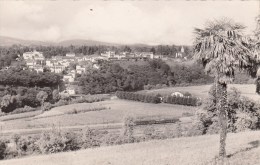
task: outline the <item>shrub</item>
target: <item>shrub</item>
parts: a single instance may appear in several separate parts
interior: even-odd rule
[[[45,102],[42,107],[42,108],[43,111],[47,111],[51,109],[52,107],[53,109],[53,105],[51,103],[47,102]]]
[[[76,134],[65,132],[63,133],[58,130],[54,128],[50,131],[47,131],[42,133],[38,141],[37,140],[37,144],[41,153],[55,153],[65,151],[72,151],[76,150],[80,148],[78,140]]]
[[[82,136],[81,140],[82,138],[82,148],[86,149],[87,148],[97,147],[101,145],[101,141],[99,140],[98,139],[98,131],[94,129],[92,129],[88,127],[86,127],[83,132]]]
[[[241,94],[237,89],[233,88],[228,92],[227,103],[228,131],[231,132],[237,132],[247,130],[252,130],[259,129],[260,127],[260,104],[257,103],[245,97],[241,96]],[[198,134],[205,133],[212,134],[217,133],[219,132],[219,128],[218,113],[216,107],[215,91],[214,86],[210,89],[209,96],[204,105],[204,109],[203,113],[198,113],[196,114],[200,116],[196,118],[195,118],[194,122],[197,123],[197,128],[201,128],[201,132]]]
[[[123,131],[124,129],[123,135],[127,141],[129,143],[130,143],[134,142],[133,131],[134,131],[135,121],[133,117],[129,116],[128,116],[124,118],[124,122]]]
[[[54,104],[55,107],[59,106],[68,105],[69,104],[68,101],[64,100],[60,100]]]
[[[38,145],[36,143],[38,139],[36,137],[32,137],[30,136],[28,137],[20,137],[16,138],[15,142],[17,151],[18,151],[18,155],[20,156],[27,155],[35,154],[39,154],[40,152]]]
[[[26,105],[22,108],[18,108],[16,109],[12,112],[11,113],[11,114],[15,114],[27,112],[35,111],[37,109]]]
[[[0,160],[4,159],[6,157],[7,145],[6,141],[2,139],[0,139]]]

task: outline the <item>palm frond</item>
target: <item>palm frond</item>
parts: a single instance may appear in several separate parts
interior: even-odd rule
[[[250,42],[247,37],[243,35],[244,26],[238,23],[234,23],[232,20],[226,19],[217,20],[213,21],[207,23],[206,27],[203,29],[195,28],[194,31],[195,36],[194,47],[194,58],[202,61],[205,65],[207,71],[214,71],[213,67],[218,68],[218,71],[222,74],[223,80],[230,80],[234,78],[234,72],[235,68],[244,69],[249,69],[253,66],[254,62],[254,56],[252,51]]]

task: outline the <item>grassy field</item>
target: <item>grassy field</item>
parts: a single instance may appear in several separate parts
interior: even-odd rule
[[[33,156],[25,158],[1,161],[0,164],[7,165],[19,164],[20,165],[98,165],[207,165],[209,164],[214,165],[218,164],[217,158],[219,145],[219,135],[204,135],[206,136],[186,137],[174,139],[160,140],[132,144],[128,144],[117,146],[104,147],[92,149],[83,150],[75,152],[68,152],[49,155]],[[260,164],[260,131],[252,131],[250,132],[245,132],[233,134],[228,134],[226,148],[228,157],[226,161],[226,165],[256,165]]]
[[[99,124],[116,123],[120,123],[123,121],[124,117],[129,115],[132,116],[142,117],[143,116],[164,116],[171,117],[169,116],[178,117],[182,117],[183,113],[187,112],[193,114],[197,108],[191,107],[178,105],[164,104],[153,104],[145,103],[123,100],[116,100],[109,100],[100,102],[92,103],[83,103],[63,106],[55,108],[40,115],[41,116],[45,116],[44,118],[32,117],[21,119],[6,121],[1,123],[2,130],[22,129],[43,128],[48,127],[52,127],[52,125],[61,126],[77,126]],[[66,111],[73,109],[80,109],[88,107],[97,107],[99,106],[103,106],[107,108],[107,109],[99,111],[92,111],[84,113],[76,114],[62,114]]]
[[[188,92],[195,96],[200,97],[203,99],[207,98],[209,89],[213,85],[200,85],[202,86],[197,86],[179,87],[171,87],[160,89],[149,90],[141,91],[139,92],[151,93],[155,93],[155,94],[159,93],[163,95],[168,95],[172,93],[177,91]],[[253,84],[232,84],[228,85],[228,87],[229,90],[233,87],[237,88],[240,92],[241,90],[242,95],[250,98],[256,101],[260,100],[260,95],[257,95],[255,91],[256,89],[255,85]]]

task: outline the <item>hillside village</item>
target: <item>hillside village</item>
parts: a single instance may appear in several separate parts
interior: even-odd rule
[[[128,52],[121,52],[117,54],[115,51],[107,51],[98,55],[91,55],[87,56],[81,55],[77,55],[72,52],[68,53],[64,56],[53,56],[50,58],[45,58],[42,52],[39,52],[36,50],[32,51],[23,53],[22,57],[18,58],[17,60],[25,62],[27,68],[31,70],[35,70],[37,72],[41,72],[48,71],[64,75],[63,76],[63,81],[67,84],[73,83],[77,75],[81,75],[90,69],[99,69],[98,60],[113,61],[138,61],[140,60],[145,61],[149,59],[156,59],[167,60],[168,58],[162,55],[156,55],[152,52],[136,52],[132,53]],[[182,47],[180,52],[175,53],[175,58],[187,60],[187,57],[184,57],[183,55],[185,51],[183,47]],[[68,88],[64,91],[71,95],[75,94],[75,90],[68,85]]]

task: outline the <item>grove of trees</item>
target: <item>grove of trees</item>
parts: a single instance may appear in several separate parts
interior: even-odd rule
[[[150,60],[147,64],[141,65],[130,65],[125,69],[117,63],[113,63],[105,61],[100,63],[101,66],[99,70],[94,70],[82,75],[79,79],[79,84],[82,88],[82,92],[85,94],[92,94],[107,93],[114,92],[119,90],[124,91],[132,91],[143,90],[145,85],[154,85],[154,86],[159,84],[169,86],[185,83],[186,84],[192,84],[207,83],[212,82],[212,78],[205,75],[202,68],[194,65],[189,66],[185,66],[179,65],[172,69],[166,63],[161,60]]]

